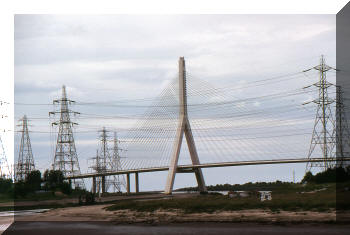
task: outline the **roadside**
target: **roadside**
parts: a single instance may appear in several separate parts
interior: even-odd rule
[[[335,211],[326,212],[304,211],[297,212],[285,211],[280,211],[276,212],[269,210],[258,209],[231,211],[218,211],[211,213],[189,213],[179,210],[158,210],[150,212],[141,212],[128,210],[107,211],[106,207],[111,206],[111,203],[106,205],[99,205],[75,207],[71,207],[55,209],[42,213],[38,213],[26,216],[16,216],[16,221],[33,221],[40,222],[57,221],[104,222],[111,222],[114,224],[167,224],[178,223],[201,222],[241,222],[276,223],[290,224],[301,223],[336,223],[336,215]]]
[[[260,202],[260,198],[254,196],[229,198],[231,197],[217,194],[200,195],[195,193],[178,193],[171,195],[165,195],[161,193],[150,193],[130,195],[108,195],[96,200],[96,203],[91,205],[82,205],[78,203],[78,199],[69,198],[58,200],[36,201],[25,201],[16,203],[16,209],[23,210],[48,208],[51,210],[45,212],[26,215],[15,215],[15,221],[32,221],[41,222],[56,221],[107,222],[117,224],[152,224],[156,225],[165,224],[200,222],[213,222],[224,223],[249,222],[286,224],[303,223],[336,223],[336,214],[335,207],[336,203],[335,190],[329,189],[321,190],[314,190],[307,193],[296,191],[274,191],[272,200]],[[2,206],[7,206],[7,204],[2,204]]]
[[[30,200],[24,201],[6,202],[0,203],[0,211],[12,211],[14,206],[19,210],[31,209],[60,208],[76,206],[80,206],[79,203],[79,198],[65,198],[61,199],[51,200],[29,201]],[[141,194],[121,195],[110,195],[104,196],[100,198],[96,198],[95,204],[103,204],[120,201],[137,200],[141,200],[156,199],[177,197],[178,198],[183,198],[192,196],[197,194],[190,193],[192,194],[186,193],[180,193],[172,195],[165,195],[161,193],[139,193]]]
[[[13,223],[14,219],[14,217],[12,213],[4,212],[0,212],[0,234],[1,234]]]
[[[16,221],[28,221],[45,222],[52,221],[109,222],[115,224],[152,224],[157,225],[179,223],[202,222],[215,222],[224,223],[249,222],[286,224],[305,223],[336,223],[336,213],[334,209],[322,210],[318,211],[314,209],[308,210],[296,209],[298,210],[287,210],[263,208],[238,208],[242,205],[248,206],[247,201],[251,200],[255,203],[261,203],[254,199],[230,199],[226,196],[210,195],[202,196],[183,193],[185,194],[176,194],[169,196],[161,194],[145,195],[123,196],[118,196],[107,198],[101,204],[60,208],[53,209],[42,213],[38,213],[25,216],[16,216]],[[228,209],[220,208],[223,202],[230,206],[230,204],[239,207]],[[312,197],[312,195],[303,195],[303,197]]]
[[[63,234],[68,235],[74,235],[79,234],[90,235],[117,234],[124,235],[135,234],[146,235],[163,234],[176,235],[180,234],[189,235],[197,234],[206,235],[214,235],[218,234],[223,235],[239,234],[250,235],[281,235],[279,234],[290,235],[298,234],[301,235],[340,235],[347,234],[350,230],[350,225],[345,225],[319,224],[277,225],[250,223],[183,223],[155,226],[146,224],[130,225],[117,225],[107,222],[17,222],[4,233],[4,235],[20,234],[21,235],[33,235],[42,234],[59,235]]]

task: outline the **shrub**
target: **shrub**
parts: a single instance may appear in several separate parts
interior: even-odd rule
[[[32,192],[36,191],[41,189],[41,181],[42,183],[41,176],[41,172],[38,170],[36,170],[31,172],[26,176],[25,183],[26,184],[29,191]]]
[[[11,179],[1,178],[0,176],[0,193],[10,193],[12,190],[13,183]]]
[[[62,192],[63,193],[67,195],[70,195],[72,192],[73,191],[70,183],[66,182],[62,182],[61,186],[60,187],[60,188]]]

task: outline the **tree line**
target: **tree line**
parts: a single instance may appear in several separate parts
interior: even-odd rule
[[[326,170],[322,172],[320,172],[314,175],[309,171],[307,172],[301,182],[302,183],[314,183],[318,184],[325,183],[340,183],[350,181],[350,166],[345,167],[347,168],[342,167],[334,168],[329,168]]]
[[[208,191],[259,191],[282,190],[287,190],[291,189],[296,185],[292,182],[283,182],[278,180],[274,182],[258,182],[254,183],[250,182],[243,184],[220,184],[207,186]],[[310,171],[305,174],[302,180],[298,184],[314,184],[331,183],[335,183],[350,182],[350,166],[346,167],[330,168],[325,171],[321,172],[314,175]],[[185,188],[181,188],[174,191],[198,191],[198,187],[187,187]]]
[[[21,180],[17,182],[14,182],[10,179],[0,178],[0,194],[5,194],[10,195],[14,198],[19,198],[27,196],[28,194],[32,194],[39,191],[50,192],[48,191],[54,192],[59,191],[69,196],[73,191],[71,183],[64,180],[62,171],[56,170],[45,170],[43,177],[39,169],[31,172],[26,176],[24,180]]]

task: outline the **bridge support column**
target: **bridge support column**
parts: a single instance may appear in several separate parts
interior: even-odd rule
[[[139,191],[139,177],[138,172],[135,172],[135,192],[138,193]]]
[[[96,177],[93,177],[92,180],[92,193],[95,194],[96,194]]]
[[[126,174],[126,186],[127,194],[130,194],[130,174],[128,174],[130,173]]]
[[[102,176],[102,194],[105,193],[105,185],[106,187],[105,182],[105,176]]]

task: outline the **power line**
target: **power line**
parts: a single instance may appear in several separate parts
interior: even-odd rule
[[[125,99],[123,100],[122,98],[114,101],[98,102],[78,102],[73,104],[78,105],[96,106],[101,106],[127,107],[149,107],[149,105],[127,105],[117,104],[120,103],[127,102],[148,101],[153,101],[157,98],[129,99]],[[279,79],[286,77],[294,76],[300,74],[302,74],[302,72],[297,72],[288,74],[265,79],[257,80],[245,83],[245,85],[253,84],[257,83],[261,83],[263,84],[253,85],[256,86],[266,85],[265,81],[271,81]],[[237,86],[233,87],[228,86],[220,88],[216,88],[217,91],[224,90],[231,90],[247,88],[252,86]],[[54,104],[50,103],[27,103],[15,102],[15,105],[32,105],[45,106],[47,105],[50,106]],[[281,80],[280,80],[276,82],[281,82],[287,80],[291,80],[295,78],[288,78]],[[200,104],[188,104],[191,106],[202,105]],[[207,90],[202,90],[203,93]]]

